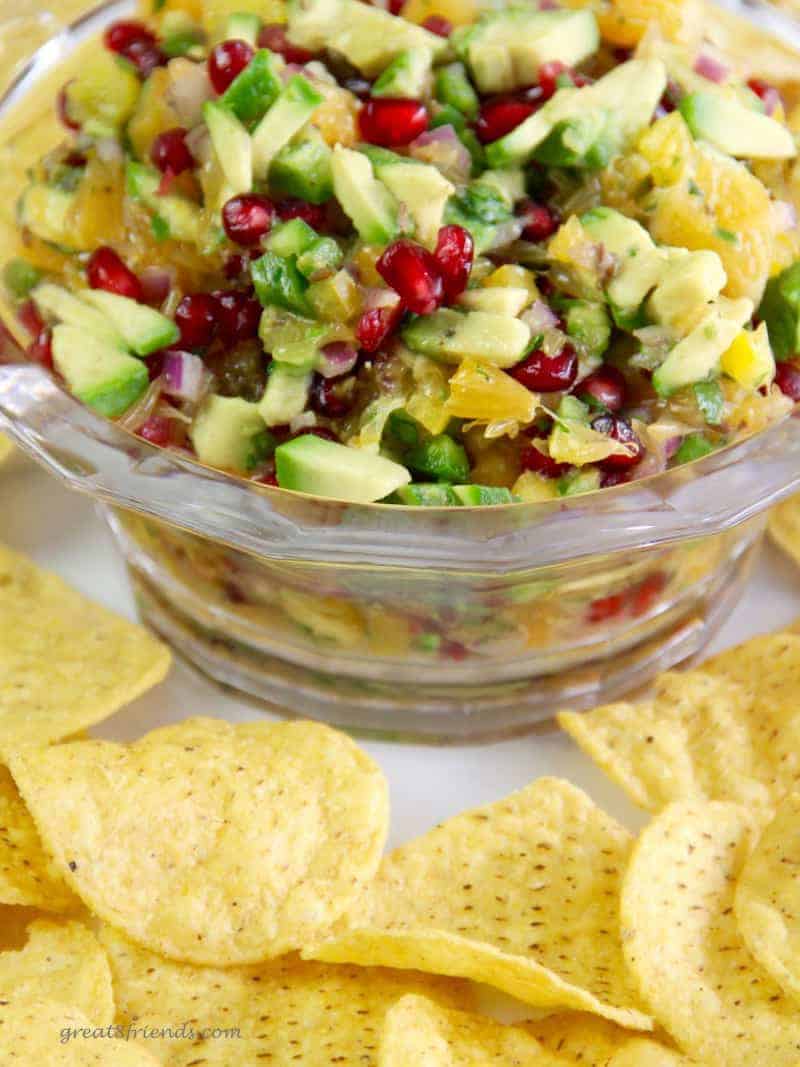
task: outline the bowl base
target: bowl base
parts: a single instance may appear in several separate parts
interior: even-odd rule
[[[394,740],[439,743],[484,742],[554,726],[553,717],[561,709],[583,710],[618,699],[646,686],[656,674],[699,654],[730,614],[744,587],[760,538],[734,559],[701,600],[694,600],[677,619],[671,612],[661,629],[633,647],[566,672],[491,685],[400,687],[396,684],[359,680],[308,669],[228,640],[200,625],[163,597],[138,569],[128,566],[142,619],[195,667],[216,682],[258,699],[269,711],[288,717],[312,718],[349,731]]]

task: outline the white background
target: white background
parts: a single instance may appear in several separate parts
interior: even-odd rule
[[[635,829],[643,820],[620,792],[583,756],[566,736],[554,731],[489,745],[438,747],[368,741],[363,744],[389,776],[393,806],[391,844],[395,844],[425,832],[438,822],[466,808],[492,801],[544,774],[563,776],[585,789],[609,811]],[[34,558],[39,564],[55,571],[85,594],[133,619],[133,603],[125,572],[109,534],[89,500],[68,491],[28,461],[17,457],[0,472],[0,541]],[[256,718],[264,712],[209,682],[178,660],[166,682],[100,726],[94,733],[118,740],[132,739],[158,725],[201,713],[237,721]],[[745,596],[711,647],[715,650],[734,644],[754,634],[776,629],[800,616],[800,571],[769,544],[756,567]]]

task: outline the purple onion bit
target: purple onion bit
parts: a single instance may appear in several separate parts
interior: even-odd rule
[[[162,389],[164,393],[175,398],[192,402],[196,402],[200,399],[205,385],[206,371],[202,360],[197,356],[191,353],[180,351],[171,351],[166,354],[162,376]]]
[[[348,374],[353,370],[358,360],[358,351],[355,346],[347,342],[334,342],[326,345],[321,349],[317,367],[318,372],[325,378],[332,379],[338,378]]]

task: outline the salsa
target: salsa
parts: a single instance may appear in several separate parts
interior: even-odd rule
[[[585,7],[544,2],[426,17],[411,0],[400,13],[354,0],[289,0],[282,24],[245,11],[214,19],[187,0],[136,20],[114,23],[55,101],[65,136],[33,169],[18,204],[21,254],[6,264],[4,278],[34,360],[50,369],[79,400],[148,441],[254,482],[344,500],[420,506],[479,506],[541,501],[614,486],[693,461],[782,419],[800,397],[800,239],[796,217],[797,149],[790,104],[771,83],[739,77],[732,63],[703,40],[688,45],[667,19],[642,26],[622,48],[613,25]]]

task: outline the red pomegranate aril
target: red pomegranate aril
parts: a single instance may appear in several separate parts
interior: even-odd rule
[[[35,339],[29,347],[28,354],[30,361],[38,364],[48,369],[53,369],[52,332],[49,328],[44,328],[37,334]]]
[[[625,607],[625,598],[620,594],[616,594],[597,599],[590,604],[588,612],[588,620],[592,623],[599,623],[615,617],[621,614]]]
[[[568,73],[568,69],[565,64],[559,61],[551,61],[545,63],[540,67],[538,77],[539,86],[542,91],[544,100],[548,100],[556,93],[558,86],[558,79],[561,74]]]
[[[258,483],[272,487],[279,487],[279,484],[275,470],[269,470],[259,476],[255,479]]]
[[[206,346],[212,341],[216,330],[218,307],[217,302],[211,294],[198,293],[185,296],[177,307],[175,314],[175,321],[181,332],[181,346],[188,349],[194,349]]]
[[[611,488],[628,483],[631,479],[630,471],[614,470],[609,470],[602,473],[600,484],[601,489]]]
[[[67,92],[68,85],[64,85],[58,93],[57,99],[56,108],[59,119],[66,128],[74,132],[80,130],[81,126],[69,116],[69,104]]]
[[[32,300],[27,300],[18,308],[17,315],[18,320],[29,335],[33,338],[37,338],[40,333],[46,329],[46,324],[39,312],[35,304]]]
[[[441,306],[444,296],[444,287],[439,265],[433,255],[421,246],[407,239],[400,239],[389,246],[376,263],[377,270],[391,288],[397,292],[406,308],[413,313],[422,315],[431,313]]]
[[[533,392],[551,392],[567,390],[574,384],[578,373],[578,358],[574,347],[568,342],[558,356],[549,356],[543,350],[538,349],[509,371],[512,377]]]
[[[604,365],[583,380],[576,391],[580,398],[590,397],[611,412],[616,413],[623,407],[626,393],[626,385],[625,378],[619,370],[612,366]]]
[[[109,50],[122,55],[126,55],[134,44],[147,44],[155,47],[157,40],[155,34],[141,22],[130,20],[122,20],[114,23],[106,30],[104,38],[105,45]]]
[[[314,53],[294,45],[287,37],[285,27],[279,24],[271,24],[263,27],[259,34],[258,43],[260,48],[266,48],[283,56],[287,63],[298,64],[302,65],[314,59]]]
[[[667,585],[667,577],[661,572],[656,572],[646,578],[638,585],[634,589],[631,595],[631,614],[636,617],[640,617],[650,611],[655,605],[659,597]]]
[[[388,9],[391,15],[400,15],[405,4],[405,0],[388,0]]]
[[[336,443],[340,443],[340,438],[334,431],[327,427],[317,426],[303,428],[292,435],[287,439],[292,440],[307,435],[311,435]]]
[[[437,246],[434,254],[442,277],[446,302],[452,302],[466,289],[472,267],[474,256],[474,242],[469,232],[461,226],[453,224],[441,228],[438,233]]]
[[[211,51],[208,61],[208,72],[214,90],[220,95],[224,93],[236,78],[250,63],[255,53],[251,45],[243,40],[234,39],[220,43]]]
[[[150,158],[155,167],[164,174],[178,175],[194,167],[196,162],[186,142],[187,129],[181,127],[177,127],[162,133],[155,138],[151,148]]]
[[[551,456],[534,445],[529,445],[523,449],[520,455],[520,462],[523,471],[532,471],[544,477],[553,479],[561,477],[570,470],[570,464],[557,462]]]
[[[149,417],[137,432],[140,437],[152,444],[163,447],[168,445],[171,440],[171,425],[170,420],[163,416],[154,415]]]
[[[228,237],[231,241],[243,247],[256,246],[271,229],[276,213],[275,205],[266,197],[256,194],[246,194],[229,199],[222,210],[223,226]]]
[[[782,104],[782,98],[778,89],[774,86],[762,79],[758,78],[752,78],[748,80],[747,84],[751,91],[761,100],[768,115],[772,115],[778,106]]]
[[[275,205],[276,213],[281,221],[288,221],[295,218],[299,218],[317,231],[322,231],[326,229],[327,215],[324,205],[316,205],[300,199],[286,198]]]
[[[438,36],[445,38],[449,38],[453,31],[454,27],[451,21],[440,15],[434,14],[426,18],[422,24],[424,28]]]
[[[134,272],[130,270],[112,248],[104,246],[92,253],[87,265],[87,279],[91,288],[102,290],[140,302],[144,302],[144,294],[140,281]]]
[[[356,335],[359,346],[368,353],[375,353],[388,338],[395,328],[401,317],[404,309],[401,302],[392,307],[381,307],[369,309],[361,314],[356,330]]]
[[[630,453],[622,453],[609,456],[599,463],[600,468],[607,471],[627,470],[634,466],[641,460],[644,450],[641,442],[635,433],[629,421],[620,415],[610,414],[597,416],[592,422],[592,428],[596,431],[624,444],[631,445]]]
[[[145,362],[147,367],[149,381],[152,382],[159,378],[163,371],[166,358],[169,350],[162,350],[154,353],[146,358]]]
[[[142,79],[147,79],[153,71],[159,67],[166,65],[167,58],[158,47],[143,41],[133,43],[125,53],[125,57],[136,67],[138,73]]]
[[[475,127],[476,134],[481,143],[488,144],[508,134],[537,110],[537,104],[512,97],[504,97],[486,101],[482,106]]]
[[[385,147],[401,146],[409,143],[426,131],[428,123],[428,111],[419,100],[388,98],[371,98],[366,101],[359,115],[360,128],[363,139],[370,143]]]
[[[309,396],[309,405],[312,410],[321,416],[334,419],[346,416],[352,409],[354,401],[353,380],[327,379],[320,375],[315,373]]]
[[[800,366],[796,363],[792,361],[779,361],[776,365],[775,383],[783,394],[796,402],[800,401]]]
[[[556,212],[548,206],[531,201],[525,201],[518,211],[519,217],[523,219],[525,226],[521,236],[526,240],[537,243],[546,240],[554,234],[560,225],[560,219]]]
[[[257,299],[242,291],[232,290],[215,293],[218,309],[218,325],[220,337],[224,341],[232,344],[257,337],[262,312],[262,308]]]
[[[223,268],[223,272],[227,280],[235,281],[239,279],[248,272],[250,260],[249,257],[236,253],[228,256],[225,261]]]

